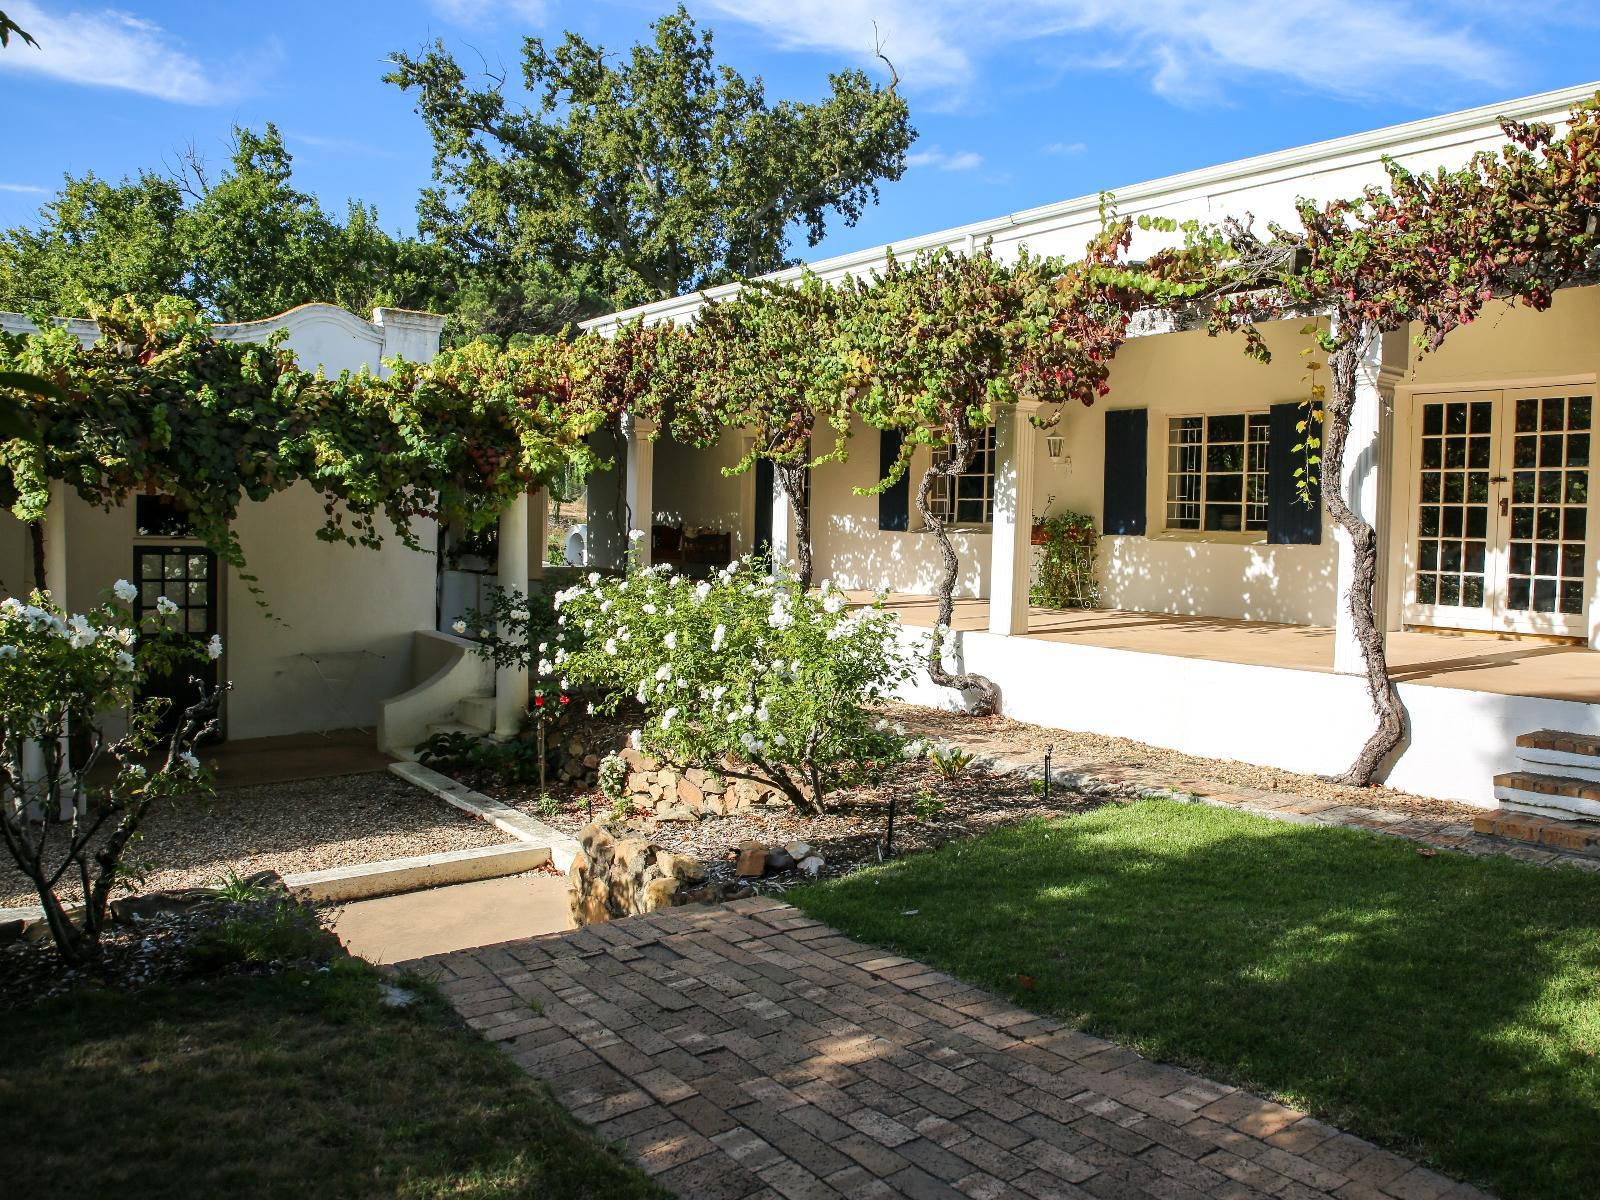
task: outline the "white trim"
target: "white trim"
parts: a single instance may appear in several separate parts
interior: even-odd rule
[[[1375,162],[1383,157],[1449,149],[1496,133],[1500,118],[1562,120],[1573,105],[1594,95],[1600,84],[1588,83],[1287,149],[1112,189],[1123,212],[1181,200],[1187,192],[1241,192],[1254,186],[1291,180],[1305,174],[1307,166]],[[829,277],[874,271],[891,249],[899,255],[936,247],[969,248],[988,237],[1004,235],[1007,241],[1019,241],[1093,218],[1102,200],[1096,193],[873,247],[764,275],[773,282],[796,280],[806,270]],[[651,322],[689,318],[707,301],[735,295],[741,285],[732,283],[629,308],[580,323],[580,328],[608,333],[620,323],[641,318]]]

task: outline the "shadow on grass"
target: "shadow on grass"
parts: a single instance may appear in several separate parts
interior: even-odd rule
[[[1600,1197],[1600,922],[1600,877],[1443,852],[1428,858],[1400,839],[1269,821],[1223,810],[1146,800],[1068,819],[1028,824],[790,895],[805,910],[853,935],[915,957],[1140,1049],[1289,1102],[1511,1197]]]
[[[557,1198],[590,1197],[665,1198],[643,1175],[570,1119],[540,1086],[450,1016],[430,992],[408,1010],[382,1005],[376,973],[363,964],[341,960],[330,972],[154,987],[132,994],[86,992],[0,1015],[0,1124],[26,1138],[5,1166],[5,1191],[20,1196],[66,1195],[284,1197]]]

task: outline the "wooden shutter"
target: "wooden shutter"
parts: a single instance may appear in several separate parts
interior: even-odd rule
[[[879,529],[885,531],[907,531],[909,527],[909,470],[897,483],[879,494]],[[900,456],[903,443],[903,433],[897,430],[880,431],[880,456],[879,479],[885,478]]]
[[[1294,470],[1306,466],[1304,452],[1296,453],[1294,448],[1302,444],[1304,436],[1296,427],[1308,411],[1300,402],[1292,401],[1271,406],[1270,412],[1268,458],[1268,518],[1267,541],[1271,544],[1320,544],[1322,533],[1322,510],[1319,484],[1313,483],[1309,503],[1301,499]],[[1311,473],[1316,474],[1320,468],[1313,467]]]
[[[1102,528],[1103,534],[1143,536],[1146,532],[1148,431],[1148,411],[1144,409],[1106,410],[1105,418],[1104,494]]]

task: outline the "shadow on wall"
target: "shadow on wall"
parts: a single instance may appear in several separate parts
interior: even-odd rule
[[[1247,545],[1109,536],[1102,538],[1099,564],[1102,604],[1107,608],[1303,625],[1332,625],[1336,614],[1336,552],[1330,537],[1315,546]]]
[[[843,588],[929,594],[936,590],[943,567],[938,544],[931,534],[917,531],[897,532],[880,530],[874,513],[866,516],[852,513],[817,514],[813,537],[817,579],[830,578]],[[984,596],[990,553],[990,534],[955,530],[950,536],[961,564],[955,593],[958,598]]]

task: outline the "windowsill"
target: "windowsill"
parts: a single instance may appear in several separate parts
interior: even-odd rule
[[[947,534],[963,533],[988,535],[992,534],[993,528],[991,524],[945,524],[944,529]],[[926,525],[912,530],[909,532],[920,534],[930,534],[934,532]]]
[[[1167,529],[1148,534],[1148,540],[1161,541],[1204,543],[1231,545],[1267,545],[1267,531],[1256,531],[1238,532]]]

